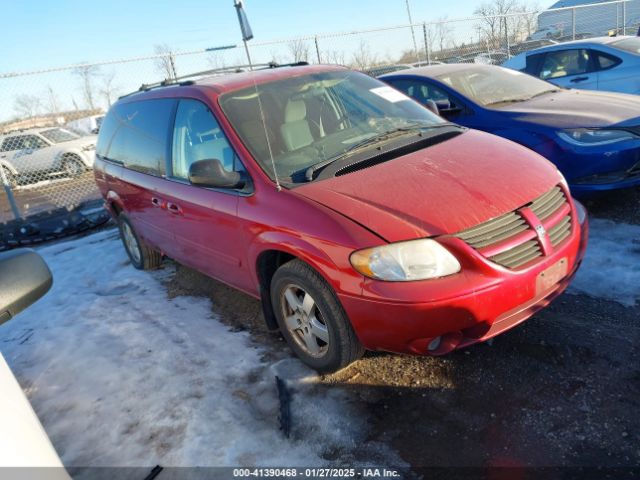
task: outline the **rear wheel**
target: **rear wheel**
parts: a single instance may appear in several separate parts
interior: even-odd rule
[[[76,178],[83,174],[87,169],[85,165],[82,161],[76,154],[67,155],[63,158],[62,165],[63,169],[67,176],[71,178]]]
[[[364,351],[348,319],[333,290],[317,272],[304,262],[296,259],[281,266],[275,273],[271,283],[271,300],[280,329],[290,347],[302,361],[312,368],[322,373],[333,372],[345,367],[362,356]]]
[[[125,214],[120,214],[118,218],[118,222],[121,238],[126,251],[134,267],[141,270],[147,270],[156,269],[161,265],[162,259],[162,255],[156,250],[149,247],[139,238]]]

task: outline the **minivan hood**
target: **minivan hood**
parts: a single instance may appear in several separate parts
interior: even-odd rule
[[[560,177],[555,166],[539,155],[510,141],[482,132],[470,130],[454,138],[432,146],[356,172],[303,185],[293,191],[328,207],[362,225],[389,242],[455,233],[518,208],[544,193],[560,182]]]
[[[524,102],[510,104],[499,109],[499,112],[508,114],[510,118],[521,121],[559,128],[608,127],[616,125],[625,126],[635,126],[640,125],[640,97],[636,95],[578,90],[561,90],[561,91],[540,96]]]

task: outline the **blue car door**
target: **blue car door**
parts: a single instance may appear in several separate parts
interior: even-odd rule
[[[540,66],[539,77],[543,79],[565,88],[585,89],[594,90],[598,90],[598,72],[588,48],[567,48],[560,50],[555,50],[547,52]]]

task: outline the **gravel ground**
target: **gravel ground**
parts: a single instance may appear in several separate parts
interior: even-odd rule
[[[490,344],[482,344],[439,358],[370,353],[350,367],[336,374],[322,377],[327,389],[343,388],[365,407],[371,427],[371,440],[387,442],[413,467],[434,466],[510,466],[627,467],[640,465],[640,374],[639,370],[640,306],[630,307],[581,295],[565,294],[523,325],[498,337]],[[182,266],[177,266],[175,275],[168,285],[169,295],[187,294],[209,297],[222,320],[237,329],[250,331],[257,342],[272,346],[267,354],[275,360],[291,355],[280,335],[265,330],[258,301]],[[592,216],[640,224],[640,188],[602,196],[585,202]]]

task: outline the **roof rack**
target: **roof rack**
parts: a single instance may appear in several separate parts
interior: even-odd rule
[[[263,70],[284,67],[304,66],[309,65],[306,61],[293,62],[295,63],[280,64],[273,62],[249,65],[250,64],[225,67],[196,72],[171,79],[166,79],[159,82],[147,84],[142,84],[137,91],[124,95],[118,98],[123,98],[133,93],[152,90],[152,89],[176,85],[181,86],[190,85],[195,83],[194,77],[212,76],[229,73],[239,73],[244,72],[250,69],[257,70]]]

